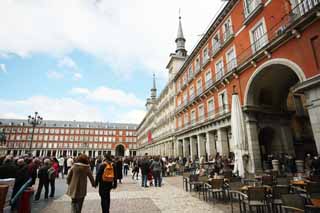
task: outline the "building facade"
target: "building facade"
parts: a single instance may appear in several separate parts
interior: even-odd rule
[[[113,155],[122,156],[132,156],[136,155],[136,129],[137,125],[133,124],[110,123],[94,122],[62,121],[44,121],[39,125],[34,128],[28,124],[27,120],[0,119],[0,131],[5,133],[6,140],[5,147],[2,148],[2,154],[8,154],[19,155],[31,152],[34,156],[69,156],[67,155],[75,156],[79,153],[85,153],[89,156],[94,157],[108,153]]]
[[[305,153],[320,153],[320,86],[320,0],[229,0],[192,51],[185,59],[173,78],[175,90],[175,105],[174,156],[180,156],[196,158],[201,156],[228,155],[236,150],[231,132],[230,115],[232,94],[236,92],[239,96],[245,121],[245,139],[248,150],[248,172],[255,172],[263,169],[263,161],[267,155],[286,153],[294,155],[298,158],[303,158]]]
[[[143,156],[143,153],[149,153],[153,155],[172,156],[172,157],[176,155],[174,152],[175,137],[174,133],[175,129],[175,119],[174,115],[175,111],[175,90],[174,77],[184,62],[187,56],[187,52],[185,48],[185,39],[183,33],[181,21],[181,17],[179,17],[179,23],[177,37],[175,41],[176,43],[176,48],[175,53],[170,53],[170,59],[166,67],[168,74],[168,81],[158,98],[153,91],[156,91],[154,78],[153,89],[151,89],[151,98],[147,99],[147,113],[143,120],[137,128],[137,137],[139,149],[139,154]]]

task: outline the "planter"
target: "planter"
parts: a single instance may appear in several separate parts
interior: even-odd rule
[[[297,173],[304,173],[304,161],[302,160],[296,160],[295,163],[296,163]]]

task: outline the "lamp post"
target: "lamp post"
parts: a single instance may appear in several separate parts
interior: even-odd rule
[[[34,134],[34,130],[37,125],[40,125],[43,119],[43,118],[38,115],[38,112],[36,112],[35,111],[34,116],[29,115],[28,118],[28,123],[31,124],[33,128],[32,127],[32,132],[30,145],[29,150],[29,154],[31,154],[32,146],[33,138]]]

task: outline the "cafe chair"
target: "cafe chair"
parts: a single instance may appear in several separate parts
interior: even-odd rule
[[[197,174],[191,174],[189,177],[189,189],[191,193],[193,189],[194,191],[196,188],[196,186],[199,182],[199,175]]]
[[[206,184],[208,183],[208,177],[206,176],[199,176],[198,182],[200,183],[197,184],[198,190],[199,200],[202,194],[202,196],[205,201],[206,197],[205,194],[207,193],[206,191],[207,189],[205,185]]]
[[[247,195],[247,199],[243,201],[248,207],[250,213],[253,212],[254,208],[256,211],[254,212],[261,212],[265,213],[269,212],[268,209],[268,205],[266,197],[266,191],[265,187],[248,187]]]
[[[239,191],[233,190],[228,190],[228,196],[230,203],[231,207],[231,211],[232,213],[235,212],[246,213],[246,206],[244,201],[247,200],[248,196],[245,194]],[[234,206],[235,201],[238,205],[238,207],[237,209],[235,204]],[[236,211],[234,211],[234,210],[236,207]],[[238,212],[237,210],[238,208],[239,210]]]
[[[290,190],[290,188],[287,184],[287,186],[283,185],[277,185],[273,187],[272,192],[272,201],[271,199],[272,211],[275,213],[282,213],[282,204],[283,204],[281,199],[281,195],[288,194],[289,194]]]
[[[274,185],[274,181],[273,176],[269,175],[264,175],[266,176],[262,176],[261,180],[261,184],[264,185],[270,186]]]
[[[188,190],[188,181],[191,174],[189,172],[185,172],[182,174],[183,182],[183,190],[184,188],[187,192]]]
[[[224,183],[224,179],[222,178],[214,178],[216,179],[212,179],[209,184],[205,184],[206,190],[209,196],[209,201],[210,199],[210,195],[212,195],[213,202],[217,199],[225,198],[226,196],[225,197]]]
[[[313,213],[318,213],[320,212],[320,208],[310,205],[305,205],[305,199],[297,194],[283,194],[285,195],[281,195],[282,203],[283,201],[282,209],[284,213],[296,213],[300,212]]]
[[[320,198],[320,183],[318,182],[308,182],[307,187],[306,185],[306,190],[307,198]]]

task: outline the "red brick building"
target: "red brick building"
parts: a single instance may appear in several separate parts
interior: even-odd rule
[[[32,146],[31,142],[33,127],[27,123],[27,120],[0,119],[0,131],[4,131],[6,138],[6,146],[4,150],[5,154],[21,155],[29,152],[31,146],[32,153],[37,156],[48,156],[73,155],[75,156],[79,153],[85,153],[90,156],[94,157],[108,153],[119,156],[132,156],[136,155],[136,124],[109,123],[97,122],[60,121],[48,121],[44,120],[40,125],[35,127],[32,142]]]
[[[320,0],[229,0],[208,29],[200,41],[187,58],[174,79],[176,88],[176,132],[175,155],[188,157],[213,156],[218,152],[223,155],[227,155],[235,149],[231,133],[230,115],[232,94],[236,91],[239,95],[245,120],[245,130],[249,156],[250,171],[256,171],[261,169],[263,160],[269,154],[289,153],[303,159],[305,152],[320,153],[320,19]]]

